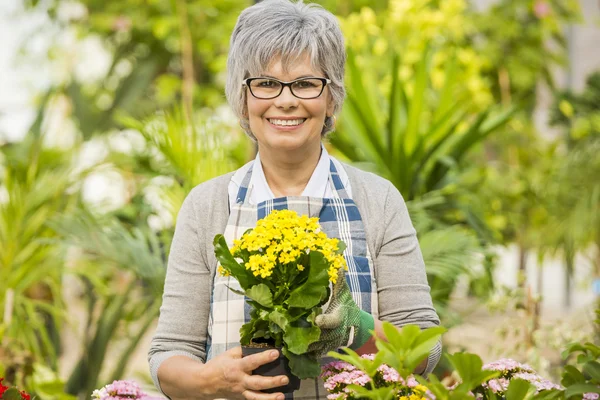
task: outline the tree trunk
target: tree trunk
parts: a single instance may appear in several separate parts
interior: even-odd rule
[[[517,276],[517,287],[524,290],[527,279],[527,265],[528,249],[521,243],[519,243],[519,256]]]
[[[574,262],[575,256],[571,246],[566,244],[565,249],[565,276],[564,299],[564,306],[566,309],[570,309],[572,304],[571,300],[572,294],[571,285],[572,287],[572,277],[574,269]]]

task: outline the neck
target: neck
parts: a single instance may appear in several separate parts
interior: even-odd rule
[[[309,151],[295,152],[291,155],[285,152],[275,152],[263,151],[259,146],[260,158],[266,180],[275,197],[294,196],[300,196],[307,185],[318,163],[321,153],[321,146],[319,142],[318,152],[313,149]]]

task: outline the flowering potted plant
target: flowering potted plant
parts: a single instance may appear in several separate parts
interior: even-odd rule
[[[288,210],[275,210],[268,216],[258,221],[256,227],[245,232],[239,240],[235,240],[230,250],[224,236],[219,234],[214,239],[215,254],[220,263],[218,271],[221,276],[231,276],[238,281],[242,290],[231,290],[246,297],[247,303],[251,306],[250,319],[240,330],[240,342],[247,355],[249,347],[273,346],[281,349],[284,358],[282,362],[288,365],[293,375],[290,380],[292,386],[299,386],[299,379],[292,383],[293,376],[303,379],[319,376],[320,370],[316,355],[308,353],[309,346],[320,338],[321,331],[314,321],[322,311],[321,306],[327,302],[330,293],[329,284],[337,282],[339,270],[347,267],[342,253],[346,245],[337,239],[328,237],[320,228],[317,218],[309,218]],[[254,371],[265,375],[266,371]]]
[[[358,368],[354,365],[344,361],[335,361],[324,366],[321,376],[324,382],[325,389],[329,392],[328,399],[333,400],[349,400],[356,399],[361,397],[351,385],[355,385],[366,390],[374,390],[383,389],[395,399],[402,400],[427,400],[433,398],[432,394],[428,391],[427,387],[419,383],[412,374],[407,377],[407,379],[403,379],[397,371],[386,364],[379,365],[371,376],[365,371]],[[367,360],[374,360],[375,356],[372,354],[365,354],[360,357]]]
[[[27,392],[23,391],[19,391],[16,387],[11,387],[3,385],[4,378],[0,378],[0,400],[31,400],[31,396]]]
[[[91,396],[93,400],[116,400],[120,399],[131,400],[163,400],[163,397],[154,397],[145,393],[136,382],[128,380],[116,380],[112,383],[105,386],[100,389],[94,390]]]
[[[536,371],[532,369],[529,365],[520,363],[512,359],[504,358],[484,365],[482,369],[489,371],[497,371],[500,375],[484,382],[472,391],[482,397],[487,397],[490,391],[500,397],[505,396],[510,384],[513,379],[520,379],[530,383],[535,389],[535,393],[554,389],[561,390],[564,388],[538,375]]]

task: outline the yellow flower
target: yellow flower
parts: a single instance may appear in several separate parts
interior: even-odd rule
[[[330,281],[336,283],[339,269],[346,267],[345,259],[337,253],[340,241],[336,238],[330,238],[321,230],[317,217],[310,218],[305,215],[299,216],[296,212],[288,210],[275,210],[266,217],[257,221],[256,227],[245,232],[240,239],[234,240],[231,250],[235,256],[241,257],[243,249],[251,253],[244,265],[246,269],[251,271],[253,275],[264,279],[272,276],[275,268],[280,268],[283,272],[286,264],[295,263],[299,271],[303,271],[306,267],[301,260],[308,260],[302,256],[307,254],[311,251],[319,251],[323,253],[329,264],[327,268]]]
[[[219,265],[217,269],[219,274],[220,275],[226,277],[226,276],[230,276],[230,272],[223,267],[224,266]]]

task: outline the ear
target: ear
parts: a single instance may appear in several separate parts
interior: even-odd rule
[[[328,99],[328,103],[326,112],[326,116],[329,117],[333,116],[334,114],[334,103],[331,94],[329,94]]]

